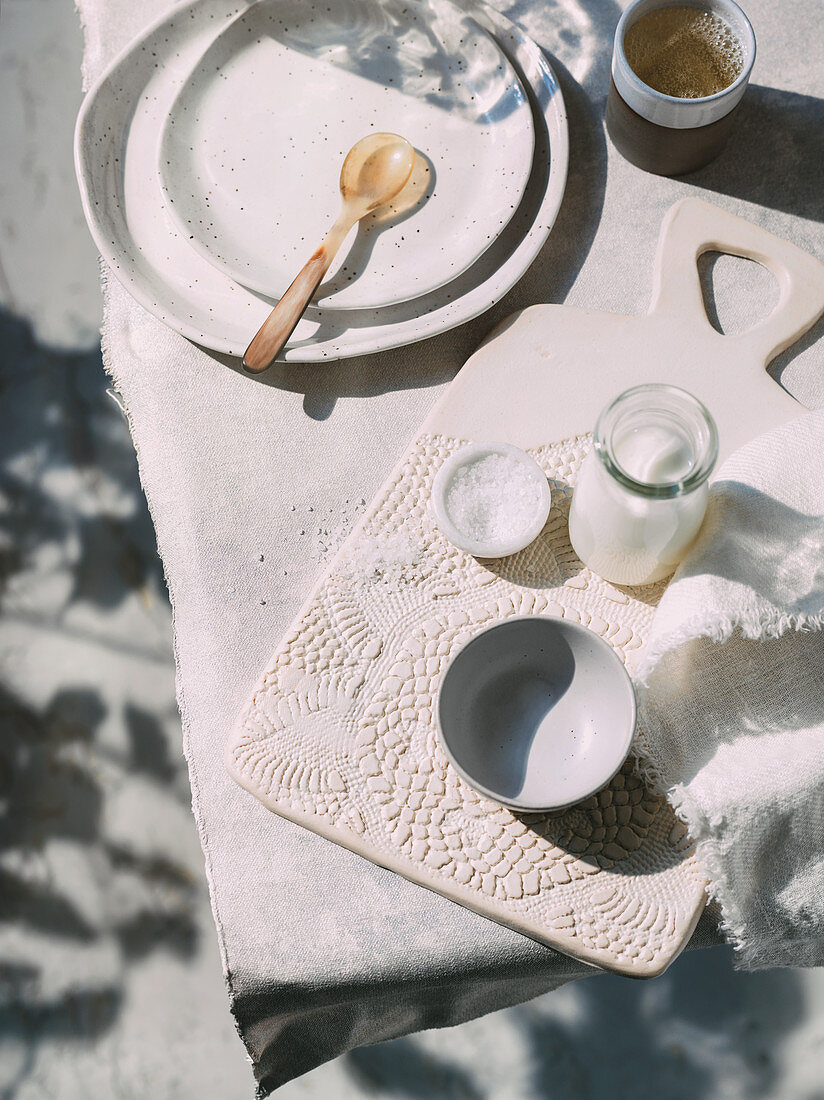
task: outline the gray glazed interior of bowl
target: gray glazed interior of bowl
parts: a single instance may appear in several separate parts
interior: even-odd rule
[[[472,786],[501,803],[522,810],[556,809],[571,805],[598,790],[617,772],[630,748],[635,722],[635,699],[632,684],[620,659],[602,639],[582,626],[559,619],[533,616],[507,620],[479,634],[455,657],[444,678],[438,704],[438,717],[443,743],[455,767]]]

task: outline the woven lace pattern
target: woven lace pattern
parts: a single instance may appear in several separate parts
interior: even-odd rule
[[[629,591],[607,583],[583,566],[569,544],[567,524],[571,490],[591,437],[581,436],[531,451],[551,481],[552,507],[542,534],[525,551],[504,560],[481,562],[453,547],[440,533],[428,505],[434,475],[462,440],[422,434],[386,484],[277,649],[232,732],[227,753],[229,773],[272,810],[475,910],[595,965],[640,977],[661,972],[680,951],[703,906],[706,877],[684,828],[666,801],[646,787],[631,758],[604,790],[566,811],[528,815],[508,810],[476,793],[452,768],[439,742],[434,715],[439,684],[450,659],[473,634],[494,622],[514,615],[535,614],[568,618],[597,632],[627,663],[643,645],[663,584]],[[643,732],[638,730],[635,749],[643,750]]]

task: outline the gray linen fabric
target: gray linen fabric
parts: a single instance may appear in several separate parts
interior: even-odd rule
[[[824,43],[815,0],[779,6],[760,0],[747,4],[761,45],[754,80],[729,149],[718,162],[682,181],[651,178],[624,162],[607,143],[602,121],[611,39],[621,8],[608,0],[523,0],[505,10],[553,55],[569,114],[571,156],[568,189],[553,232],[527,276],[483,318],[420,345],[340,363],[275,368],[257,380],[245,376],[232,363],[193,346],[144,312],[112,278],[105,281],[104,361],[128,409],[143,483],[154,520],[174,607],[179,699],[196,814],[233,1012],[253,1063],[261,1094],[350,1047],[425,1027],[454,1023],[533,996],[591,970],[517,934],[495,925],[269,813],[228,779],[221,760],[227,731],[271,651],[309,591],[331,543],[339,541],[384,479],[438,395],[489,329],[511,311],[545,300],[627,313],[646,311],[659,224],[673,201],[695,193],[752,219],[809,250],[824,256],[820,182]],[[164,0],[78,0],[87,40],[85,75],[87,82],[140,30],[169,6]],[[772,289],[751,264],[742,274],[722,260],[714,269],[714,307],[725,322],[745,327],[743,318],[768,306]],[[784,384],[811,407],[824,403],[824,372],[816,371],[812,337],[782,359]],[[703,924],[697,943],[712,942],[711,924]],[[743,304],[731,288],[735,282],[751,295]]]

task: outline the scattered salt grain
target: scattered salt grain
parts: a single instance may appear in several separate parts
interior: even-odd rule
[[[491,453],[459,467],[453,475],[443,497],[448,518],[467,537],[477,542],[494,542],[515,537],[529,527],[541,506],[542,496],[540,487],[518,459],[509,454]]]
[[[342,573],[348,573],[351,580],[366,586],[375,584],[407,581],[422,576],[428,571],[421,539],[408,531],[362,533],[347,549],[345,558],[340,567]]]

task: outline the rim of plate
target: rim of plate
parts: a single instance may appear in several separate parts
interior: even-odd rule
[[[364,303],[339,303],[335,299],[343,288],[338,286],[322,298],[317,308],[337,311],[386,309],[430,294],[458,278],[488,250],[516,214],[532,175],[535,153],[534,111],[523,83],[497,39],[476,22],[471,13],[463,10],[451,0],[427,0],[438,9],[445,9],[457,19],[463,19],[464,30],[473,30],[484,39],[502,64],[501,80],[516,99],[521,100],[528,117],[528,133],[523,133],[524,150],[517,163],[518,178],[506,200],[514,202],[505,218],[496,225],[488,224],[493,231],[483,242],[468,249],[466,255],[450,273],[440,275],[419,287],[409,286],[403,296],[380,300],[380,291],[375,301]],[[181,186],[173,181],[165,166],[172,144],[179,144],[178,126],[169,127],[173,114],[190,113],[186,100],[193,95],[192,83],[213,50],[219,50],[223,39],[237,29],[237,24],[259,9],[256,2],[223,27],[193,66],[186,80],[177,93],[159,130],[157,152],[158,176],[165,208],[180,235],[190,237],[189,244],[205,261],[242,287],[269,298],[277,297],[271,291],[274,281],[266,288],[253,272],[249,278],[243,278],[238,262],[227,260],[219,254],[225,243],[215,248],[197,228],[191,229],[180,207]],[[284,293],[302,263],[300,255],[295,255],[292,265],[280,275]],[[200,197],[189,196],[186,205],[188,213],[202,204]],[[330,215],[334,215],[339,198],[336,187],[331,197]],[[190,158],[189,170],[196,170]]]
[[[466,290],[447,295],[447,301],[425,313],[398,321],[385,321],[344,331],[340,337],[319,342],[311,338],[286,347],[283,361],[287,363],[332,361],[406,346],[457,327],[485,312],[513,287],[530,266],[548,236],[561,205],[568,169],[568,130],[563,97],[556,76],[538,45],[512,22],[480,0],[448,0],[477,21],[495,40],[511,63],[528,94],[534,121],[541,121],[550,153],[545,185],[533,219],[515,248],[492,272]],[[120,67],[154,35],[183,13],[208,4],[209,0],[182,0],[154,21],[136,38],[119,51],[89,88],[80,109],[75,130],[74,158],[83,209],[92,237],[112,274],[139,304],[173,330],[205,349],[235,357],[241,356],[245,343],[211,331],[205,332],[163,308],[153,297],[149,287],[122,270],[116,251],[117,243],[106,236],[95,212],[96,202],[84,170],[87,136],[99,93]],[[258,304],[261,324],[272,304],[220,274],[229,291],[239,291]],[[341,317],[361,312],[379,314],[385,311],[336,311]],[[174,287],[162,282],[174,307]],[[123,253],[134,266],[138,257],[124,248]],[[472,271],[472,267],[454,282],[461,283]],[[452,284],[430,293],[443,294]],[[157,205],[164,206],[158,186]],[[234,17],[244,9],[240,7],[226,17]],[[322,309],[315,312],[322,324]],[[250,339],[255,326],[250,325]]]

